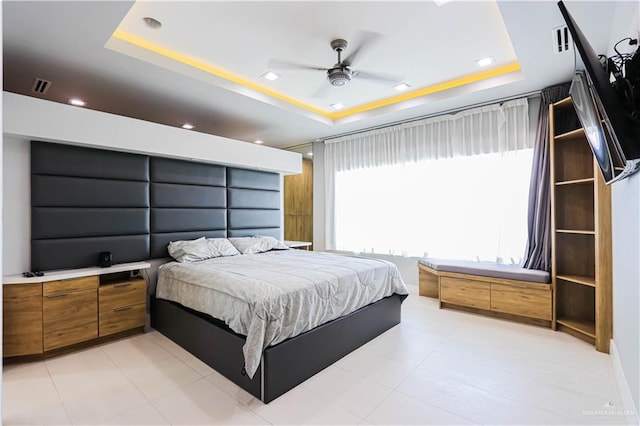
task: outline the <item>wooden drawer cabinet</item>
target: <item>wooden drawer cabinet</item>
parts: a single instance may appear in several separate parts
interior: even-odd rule
[[[24,284],[7,285],[3,287],[3,356],[7,357],[23,355],[38,354],[43,352],[42,315],[42,283]]]
[[[546,320],[552,320],[551,307],[551,291],[547,289],[528,288],[524,288],[500,284],[491,284],[491,309],[495,311],[513,314]]]
[[[442,302],[466,306],[483,309],[490,309],[490,288],[488,283],[472,280],[447,277],[440,277],[440,297]]]
[[[144,280],[140,278],[111,284],[104,284],[99,287],[100,311],[110,310],[129,305],[144,304],[146,301],[146,284]]]
[[[96,289],[99,284],[99,280],[97,276],[93,276],[89,277],[85,277],[72,279],[52,281],[43,283],[43,295],[44,297],[65,292],[69,292],[92,289]]]
[[[146,304],[138,304],[136,305],[129,305],[106,311],[101,311],[99,319],[100,328],[99,329],[100,336],[104,336],[118,332],[138,327],[144,326],[146,322]]]
[[[7,357],[38,354],[123,331],[144,326],[146,322],[146,281],[141,278],[122,278],[122,273],[110,275],[111,282],[101,278],[97,275],[35,283],[19,283],[11,282],[3,286],[3,356]]]
[[[43,322],[44,350],[46,351],[93,339],[98,337],[97,292],[94,288],[86,290],[53,293],[43,298]]]
[[[146,283],[144,279],[140,278],[100,286],[99,291],[99,332],[100,336],[104,336],[132,328],[145,326],[146,320]]]
[[[513,316],[524,317],[519,320],[527,319],[542,320],[550,323],[552,319],[552,303],[553,291],[551,285],[532,282],[440,271],[418,264],[420,291],[421,296],[439,297],[440,302],[448,305],[472,308],[495,313],[499,316],[514,319]]]

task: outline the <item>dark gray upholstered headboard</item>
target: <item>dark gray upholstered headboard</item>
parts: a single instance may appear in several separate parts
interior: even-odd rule
[[[262,235],[271,236],[281,238],[280,185],[280,176],[276,174],[257,171],[227,168],[228,222],[228,237],[235,237]]]
[[[151,257],[155,258],[168,256],[167,245],[170,241],[195,239],[201,237],[226,237],[226,167],[162,158],[151,158],[150,166],[151,180]]]
[[[112,251],[114,264],[149,258],[149,200],[148,157],[139,155],[97,150],[38,142],[31,142],[31,195],[32,205],[31,258],[32,270],[70,269],[96,265],[99,251]]]
[[[31,145],[32,177],[32,270],[72,269],[96,265],[99,251],[111,251],[114,263],[132,262],[168,256],[166,248],[170,241],[210,237],[265,235],[281,237],[281,216],[280,176],[276,173],[232,168],[224,166],[33,141]]]

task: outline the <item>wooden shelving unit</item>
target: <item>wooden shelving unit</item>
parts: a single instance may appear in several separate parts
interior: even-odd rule
[[[612,330],[612,307],[611,210],[610,188],[604,183],[583,131],[576,117],[571,98],[567,98],[550,106],[549,123],[550,127],[552,215],[552,276],[554,313],[552,323],[554,329],[564,331],[594,344],[597,350],[608,353]]]
[[[592,287],[595,287],[595,278],[590,276],[568,275],[556,275],[556,279],[567,281],[573,283],[584,285]]]
[[[566,317],[557,319],[557,323],[574,331],[585,335],[595,340],[596,336],[595,325],[593,321],[586,320]]]

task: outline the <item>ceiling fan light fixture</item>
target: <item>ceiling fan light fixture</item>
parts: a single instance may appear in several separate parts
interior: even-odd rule
[[[411,86],[405,83],[401,83],[395,86],[394,87],[395,90],[401,92],[408,90]]]
[[[340,110],[340,109],[344,108],[344,104],[340,102],[335,102],[337,103],[330,104],[330,108],[331,107],[336,110]]]
[[[341,68],[333,68],[327,71],[327,78],[331,85],[337,87],[346,85],[351,80],[352,76],[352,72],[349,68],[343,67]]]
[[[267,71],[260,76],[263,78],[272,81],[277,79],[281,77],[281,75],[271,71]]]

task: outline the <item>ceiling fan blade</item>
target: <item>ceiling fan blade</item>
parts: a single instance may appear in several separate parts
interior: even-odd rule
[[[374,81],[382,83],[396,84],[402,82],[404,79],[404,77],[399,75],[380,73],[372,73],[361,71],[355,71],[354,69],[352,76],[357,79],[368,80]]]
[[[269,68],[280,69],[301,69],[314,70],[327,71],[328,68],[312,66],[285,61],[279,60],[269,60],[268,65]]]
[[[330,86],[326,81],[320,86],[319,86],[317,90],[309,96],[312,98],[320,99],[325,98],[329,90],[332,86]]]
[[[347,57],[342,60],[342,63],[347,66],[350,66],[362,50],[368,48],[382,35],[378,33],[365,31],[361,31],[362,35],[359,44],[351,52]]]

